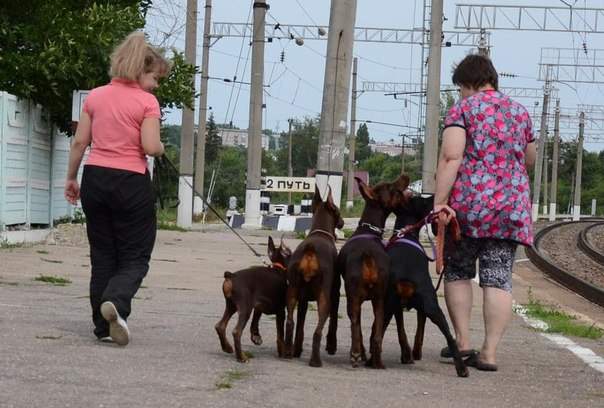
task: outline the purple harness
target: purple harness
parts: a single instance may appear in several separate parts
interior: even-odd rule
[[[382,241],[381,237],[378,236],[373,234],[358,234],[360,235],[355,235],[351,237],[347,240],[347,243],[355,240],[362,239],[369,239],[378,240],[385,248],[385,241]]]
[[[429,261],[434,261],[435,259],[435,247],[433,243],[431,243],[432,245],[433,254],[433,258],[429,257],[424,249],[420,244],[415,241],[405,238],[400,238],[394,241],[389,241],[387,247],[390,247],[395,245],[404,244],[409,245],[414,247],[424,254]]]

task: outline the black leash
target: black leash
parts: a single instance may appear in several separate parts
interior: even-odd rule
[[[213,208],[199,192],[185,179],[185,183],[191,188],[194,194],[200,198],[207,207],[209,209],[217,216],[219,220],[223,223],[245,244],[252,252],[256,257],[262,258],[262,255],[257,252],[239,233],[232,228],[226,220],[219,214],[217,210]],[[155,158],[156,161],[160,161],[158,168],[163,167],[167,164],[171,168],[178,178],[180,178],[180,172],[172,162],[164,155]]]

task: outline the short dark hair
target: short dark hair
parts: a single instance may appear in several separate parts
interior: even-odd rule
[[[491,61],[488,57],[476,54],[472,54],[467,56],[455,67],[452,78],[452,81],[455,85],[478,89],[483,86],[489,84],[494,87],[495,90],[498,90],[498,75]]]

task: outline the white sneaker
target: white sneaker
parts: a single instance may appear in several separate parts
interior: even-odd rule
[[[114,341],[111,336],[105,336],[98,339],[98,340],[103,343],[114,343]]]
[[[114,304],[109,301],[105,301],[107,302],[102,303],[100,310],[102,315],[104,319],[108,321],[110,326],[109,328],[110,336],[117,345],[124,346],[129,343],[129,331],[127,326],[126,321],[121,318]]]

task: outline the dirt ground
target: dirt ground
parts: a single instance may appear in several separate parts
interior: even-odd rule
[[[135,299],[129,324],[132,334],[132,343],[124,348],[97,342],[92,334],[88,297],[89,259],[87,245],[77,227],[59,233],[57,243],[0,250],[0,407],[7,407],[349,407],[372,405],[383,407],[513,407],[593,407],[604,406],[604,375],[588,366],[567,350],[556,346],[515,316],[500,347],[498,373],[486,373],[470,369],[470,378],[457,378],[452,364],[440,360],[439,353],[445,342],[434,326],[428,323],[422,361],[409,365],[399,364],[399,350],[394,324],[389,329],[384,340],[384,360],[387,370],[353,369],[349,365],[350,327],[345,310],[345,302],[341,302],[337,355],[329,356],[323,352],[323,368],[308,367],[310,341],[316,320],[316,312],[309,311],[302,359],[280,360],[276,355],[274,319],[266,315],[262,318],[260,328],[264,341],[261,346],[254,346],[249,339],[249,325],[243,340],[244,349],[254,355],[248,364],[242,364],[221,351],[213,326],[221,317],[224,307],[221,285],[224,270],[233,271],[259,262],[232,234],[223,231],[159,232],[150,271]],[[518,302],[525,302],[530,288],[532,295],[563,305],[585,319],[603,325],[602,310],[552,284],[519,257],[514,284]],[[483,334],[480,296],[476,296],[471,328],[474,346],[479,348]],[[65,286],[53,286],[33,279],[40,274],[66,277],[73,282]],[[246,236],[260,252],[266,251],[267,230]],[[604,356],[604,341],[572,339],[579,344]],[[367,303],[363,310],[363,331],[367,340],[372,319],[370,307]],[[405,313],[407,334],[415,333],[415,312]],[[285,239],[293,247],[300,241]]]

